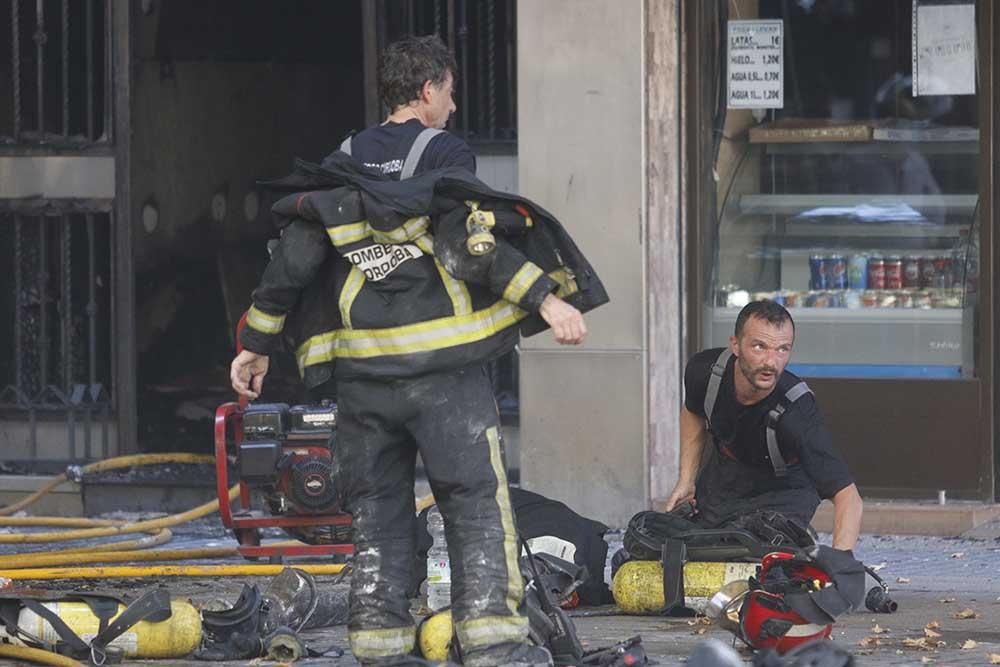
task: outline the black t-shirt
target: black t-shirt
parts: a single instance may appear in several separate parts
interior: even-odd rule
[[[782,478],[776,477],[768,455],[765,426],[768,413],[800,379],[786,370],[770,395],[756,404],[745,406],[736,401],[734,378],[736,358],[731,357],[726,367],[711,418],[712,429],[716,437],[713,455],[699,477],[696,494],[699,511],[715,515],[712,520],[750,509],[771,509],[810,521],[820,498],[830,498],[854,481],[846,465],[834,447],[814,397],[808,393],[790,406],[780,419],[777,431],[778,445],[788,465],[788,475]],[[722,351],[721,347],[700,352],[692,357],[685,370],[685,408],[696,415],[705,417],[704,403],[712,367]]]
[[[398,179],[409,151],[416,138],[425,127],[418,119],[411,119],[403,123],[390,122],[366,129],[353,136],[351,143],[351,156],[366,166],[382,174]],[[449,132],[443,132],[433,137],[428,143],[414,173],[418,174],[435,169],[454,166],[466,168],[474,174],[476,169],[475,156],[467,143]]]

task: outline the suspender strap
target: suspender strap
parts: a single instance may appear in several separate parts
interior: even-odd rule
[[[352,136],[348,136],[348,137],[344,139],[339,148],[343,152],[350,156],[351,154]]]
[[[412,145],[404,162],[400,176],[400,180],[404,180],[412,177],[427,146],[432,139],[444,131],[436,128],[426,128],[417,135],[416,139]]]
[[[170,599],[169,592],[163,589],[154,589],[148,591],[130,604],[113,620],[91,640],[90,651],[92,663],[100,665],[104,663],[111,652],[108,646],[111,642],[137,623],[144,620],[158,622],[169,618],[171,614]]]
[[[23,606],[48,622],[64,644],[62,645],[57,644],[55,648],[59,653],[71,655],[77,658],[86,658],[90,653],[90,646],[73,631],[57,614],[46,607],[39,601],[25,598],[22,602]]]
[[[722,380],[729,360],[733,353],[729,348],[725,348],[716,360],[712,366],[706,393],[704,404],[704,410],[705,418],[708,424],[709,431],[711,431],[711,419],[714,408],[719,392]]]
[[[780,451],[777,440],[776,429],[781,416],[787,411],[786,403],[788,407],[801,397],[813,393],[804,381],[798,383],[787,391],[782,402],[778,403],[768,414],[766,429],[766,441],[770,460],[776,476],[781,477],[787,476],[787,465]]]

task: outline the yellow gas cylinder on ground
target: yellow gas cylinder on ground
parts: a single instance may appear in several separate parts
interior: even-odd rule
[[[161,622],[140,621],[111,642],[110,646],[120,648],[126,658],[176,658],[183,657],[195,650],[200,645],[202,624],[199,612],[190,603],[182,601],[171,601],[171,617]],[[54,613],[81,638],[88,642],[98,633],[100,622],[86,603],[72,601],[42,602],[46,608]],[[48,642],[60,642],[60,637],[49,623],[29,609],[22,609],[19,614],[18,625],[25,631]],[[0,627],[0,641],[21,644],[19,640],[8,636],[3,627]],[[119,605],[117,616],[125,609],[125,605]]]
[[[617,605],[625,612],[631,614],[658,613],[665,606],[663,586],[663,567],[660,561],[636,561],[628,561],[620,567],[612,581],[612,592]],[[684,565],[684,591],[686,600],[710,598],[726,584],[732,581],[745,580],[754,575],[758,565],[753,563],[701,562],[689,562]]]
[[[436,613],[424,620],[420,625],[418,635],[418,641],[421,653],[425,659],[437,662],[443,662],[447,660],[453,636],[453,628],[451,610]]]

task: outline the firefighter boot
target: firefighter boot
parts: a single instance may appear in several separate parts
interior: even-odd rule
[[[507,643],[468,652],[462,660],[464,667],[549,667],[553,665],[551,654],[546,648],[524,643]]]

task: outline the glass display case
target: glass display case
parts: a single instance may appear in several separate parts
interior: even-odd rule
[[[723,346],[732,333],[738,309],[751,299],[772,298],[787,305],[796,322],[797,334],[791,370],[807,377],[912,378],[958,378],[974,376],[976,292],[978,277],[978,130],[970,127],[937,127],[916,123],[901,128],[891,122],[844,125],[832,136],[828,126],[792,127],[779,121],[753,126],[733,153],[739,159],[722,196],[704,316],[706,345]]]

